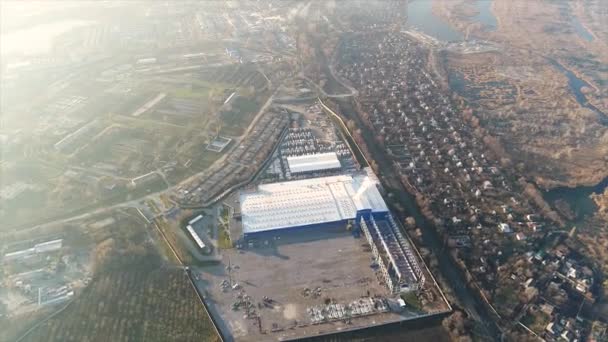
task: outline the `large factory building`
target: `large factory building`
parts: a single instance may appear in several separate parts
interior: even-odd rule
[[[244,238],[247,239],[290,229],[308,229],[330,223],[347,223],[350,219],[357,223],[361,217],[386,217],[388,209],[378,189],[378,182],[375,176],[367,174],[359,175],[343,175],[308,179],[277,183],[259,185],[255,190],[242,192],[240,196],[242,222]]]
[[[426,280],[410,242],[402,233],[398,224],[391,215],[378,189],[379,183],[375,175],[369,169],[367,174],[352,175],[342,175],[259,185],[255,190],[245,191],[240,194],[241,211],[244,239],[265,239],[296,230],[313,235],[315,229],[327,230],[345,225],[350,221],[356,224],[354,231],[361,231],[370,245],[375,261],[379,268],[387,286],[392,293],[406,292],[418,289]]]

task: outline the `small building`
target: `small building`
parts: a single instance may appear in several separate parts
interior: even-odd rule
[[[544,305],[543,303],[540,307],[541,312],[545,313],[547,315],[552,315],[554,311],[554,306],[550,304],[546,303]]]
[[[31,256],[35,254],[35,248],[28,248],[30,249],[26,249],[8,253],[5,254],[3,259],[5,262],[19,259],[24,258]]]
[[[36,244],[31,248],[21,250],[8,253],[5,254],[3,260],[6,262],[19,259],[24,259],[32,256],[38,254],[56,251],[62,249],[62,239],[57,239]]]
[[[548,333],[553,334],[554,334],[554,324],[555,323],[552,322],[548,323],[545,329]]]
[[[512,231],[511,227],[506,223],[500,223],[498,226],[501,232],[504,233],[511,233]]]
[[[132,179],[131,180],[131,186],[134,187],[142,186],[143,185],[159,179],[159,175],[156,171],[152,171],[150,172],[139,176]]]
[[[573,340],[574,336],[574,335],[571,331],[567,330],[564,330],[560,336],[562,340],[567,341],[565,342],[570,342]]]
[[[197,233],[191,225],[187,225],[187,227],[186,228],[190,235],[197,245],[201,250],[205,251],[207,246]]]
[[[41,243],[35,245],[34,248],[37,254],[38,253],[49,252],[58,250],[62,248],[62,239],[57,239],[55,240],[49,241]]]
[[[225,137],[221,136],[216,136],[206,147],[206,149],[210,151],[217,152],[222,152],[232,141],[232,139],[230,138]]]

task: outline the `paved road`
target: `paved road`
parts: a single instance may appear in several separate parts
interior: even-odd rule
[[[100,208],[81,214],[71,216],[67,215],[61,218],[55,219],[47,222],[22,229],[18,229],[20,233],[30,230],[35,230],[59,224],[62,224],[78,220],[84,220],[102,214],[108,213],[118,208],[133,207],[137,207],[141,201],[149,199],[154,199],[158,200],[160,195],[164,193],[170,193],[179,187],[192,181],[204,174],[205,169],[164,190],[154,192],[138,198],[115,204]],[[240,144],[251,131],[264,113],[273,102],[276,90],[268,99],[260,109],[244,133],[235,139],[235,143],[230,150],[211,165],[221,165],[232,151],[240,146]],[[160,173],[164,180],[164,174]],[[18,226],[13,229],[17,230]]]

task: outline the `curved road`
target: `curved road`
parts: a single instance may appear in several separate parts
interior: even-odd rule
[[[97,215],[107,213],[118,208],[133,207],[137,207],[140,202],[149,199],[158,199],[161,194],[170,192],[179,187],[190,182],[204,174],[205,169],[183,180],[179,183],[160,191],[154,192],[138,198],[95,209],[82,214],[72,215],[69,212],[60,218],[50,219],[52,220],[41,224],[35,224],[26,229],[17,229],[21,227],[27,227],[27,225],[18,226],[11,228],[21,233],[47,227],[58,224],[68,223],[72,221],[85,219],[93,217]],[[229,151],[211,165],[223,163],[231,151],[237,148],[241,142],[254,127],[257,122],[273,101],[277,90],[270,96],[266,102],[260,109],[243,134],[235,139],[235,143]],[[164,178],[164,173],[159,175]],[[269,82],[269,87],[272,85]]]

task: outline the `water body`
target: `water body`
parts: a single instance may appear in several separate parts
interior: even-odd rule
[[[58,36],[75,28],[94,24],[95,22],[79,20],[66,20],[57,22],[37,25],[26,29],[22,29],[1,34],[0,39],[0,51],[2,55],[17,54],[35,55],[48,53],[51,49],[53,45],[53,40]]]
[[[574,28],[576,32],[579,36],[580,37],[589,42],[591,42],[594,38],[592,34],[581,24],[580,20],[576,16],[572,16],[572,23]]]
[[[462,94],[466,91],[467,83],[464,77],[461,73],[454,71],[455,72],[450,72],[448,76],[448,82],[450,89],[451,89],[457,93]]]
[[[546,192],[542,195],[548,203],[553,203],[559,199],[565,200],[576,214],[575,222],[581,222],[587,216],[592,216],[597,209],[594,203],[589,196],[593,193],[602,193],[608,186],[608,177],[601,182],[594,186],[570,188],[565,187],[557,188]],[[608,126],[608,115],[602,112],[596,107],[589,103],[585,95],[580,88],[590,86],[587,82],[579,78],[570,70],[566,68],[555,60],[549,59],[552,65],[554,66],[568,78],[568,84],[571,91],[579,104],[595,112],[598,116],[602,124]]]
[[[549,59],[552,65],[554,66],[568,78],[568,84],[571,91],[575,97],[578,103],[584,107],[589,109],[595,112],[598,116],[601,124],[608,126],[608,115],[599,110],[598,108],[588,102],[586,95],[580,90],[584,87],[590,87],[590,85],[585,81],[576,76],[572,71],[566,68],[554,59]]]
[[[459,41],[464,39],[464,35],[455,30],[432,12],[432,0],[415,0],[408,3],[407,9],[408,13],[408,24],[414,28],[441,41]]]
[[[479,0],[474,3],[475,8],[479,13],[473,17],[474,20],[483,24],[488,30],[492,31],[496,30],[497,26],[497,21],[491,10],[491,8],[493,1],[491,0]]]
[[[591,194],[596,193],[603,193],[608,187],[608,177],[601,182],[594,186],[583,186],[574,188],[560,187],[544,192],[543,196],[546,201],[553,203],[557,200],[561,199],[567,202],[575,213],[576,216],[575,221],[580,223],[586,217],[593,215],[598,208],[590,197]]]

